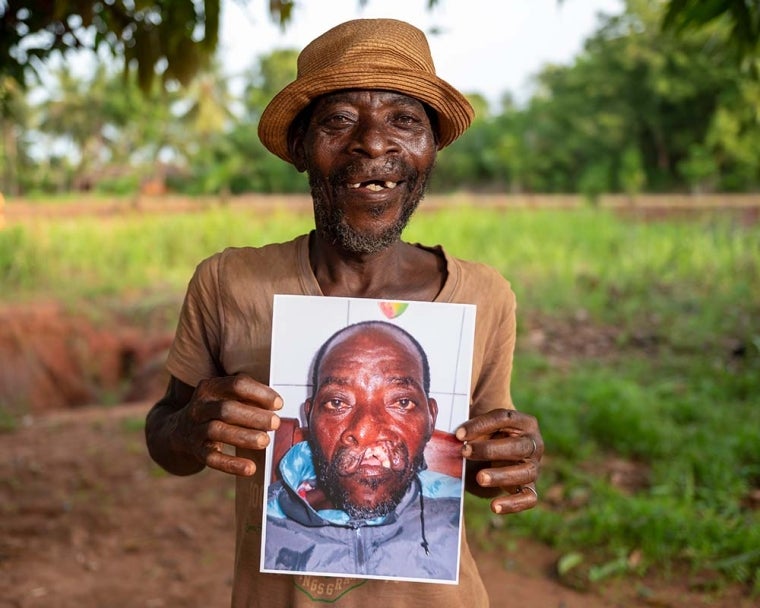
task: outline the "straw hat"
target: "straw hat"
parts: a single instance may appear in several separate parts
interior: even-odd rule
[[[424,102],[436,111],[439,121],[439,149],[451,143],[467,129],[474,116],[473,109],[465,97],[452,86],[437,76],[427,40],[423,32],[410,24],[395,19],[359,19],[346,22],[331,29],[307,45],[299,55],[297,65],[297,78],[274,97],[264,111],[259,122],[258,133],[262,142],[270,151],[288,162],[292,162],[288,149],[287,136],[289,127],[300,111],[316,98],[322,95],[344,89],[368,89],[396,91]]]

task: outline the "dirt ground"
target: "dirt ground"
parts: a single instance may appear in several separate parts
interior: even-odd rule
[[[17,425],[0,433],[0,608],[212,607],[229,605],[233,548],[233,480],[211,470],[189,478],[169,477],[151,462],[144,447],[142,422],[151,402],[160,395],[166,381],[161,365],[171,336],[150,326],[132,327],[124,323],[85,320],[51,303],[20,307],[0,307],[0,414],[0,426],[17,419]],[[737,588],[708,594],[696,591],[698,582],[688,576],[614,581],[582,593],[562,584],[556,575],[557,554],[542,544],[520,540],[506,548],[487,550],[473,543],[494,607],[561,608],[602,608],[644,606],[676,608],[722,607],[747,608],[754,604]],[[534,347],[555,349],[548,354],[561,360],[563,328],[535,321],[524,334]],[[583,341],[564,346],[578,356],[581,346],[592,356],[615,344],[614,329],[589,328]],[[572,333],[578,335],[579,320]]]

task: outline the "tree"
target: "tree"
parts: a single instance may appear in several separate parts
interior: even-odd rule
[[[627,0],[625,13],[606,17],[595,34],[586,41],[583,51],[570,66],[547,66],[537,77],[538,88],[526,111],[530,115],[527,152],[531,155],[531,177],[552,190],[575,190],[605,183],[618,190],[624,189],[624,152],[632,146],[641,154],[646,183],[656,190],[672,190],[684,184],[679,166],[691,153],[692,145],[704,145],[711,129],[712,118],[719,106],[735,111],[741,108],[738,92],[745,78],[720,43],[729,33],[724,23],[716,23],[697,31],[690,31],[678,36],[661,30],[661,5],[654,0]]]
[[[123,60],[126,74],[135,71],[141,90],[149,90],[158,70],[163,80],[187,84],[213,55],[217,45],[219,32],[220,0],[7,0],[0,3],[0,78],[9,76],[21,84],[25,84],[27,67],[38,68],[53,54],[83,49],[97,50],[102,48]],[[721,18],[731,23],[732,34],[729,40],[740,56],[757,68],[758,39],[760,35],[760,6],[756,0],[668,0],[665,5],[663,27],[675,31],[702,27]],[[295,0],[268,0],[267,5],[272,19],[285,28],[294,17]],[[438,0],[425,0],[429,10],[439,4]],[[369,0],[358,0],[359,5],[366,5]]]
[[[278,49],[258,59],[245,76],[246,80],[244,92],[244,107],[246,119],[257,122],[268,102],[285,86],[296,78],[296,66],[298,51],[291,49]]]
[[[185,186],[192,193],[217,193],[229,191],[234,194],[248,191],[271,192],[306,192],[308,187],[305,177],[297,172],[295,168],[270,154],[259,141],[256,131],[259,118],[266,104],[276,92],[296,77],[296,50],[275,50],[258,58],[246,74],[242,102],[243,110],[242,117],[229,123],[223,132],[219,131],[214,135],[201,138],[194,131],[191,136],[197,141],[204,141],[200,149],[190,149],[188,155],[192,170]]]
[[[22,85],[27,82],[27,67],[38,70],[53,54],[86,49],[97,51],[102,49],[123,60],[125,74],[134,73],[141,89],[149,92],[158,70],[164,82],[175,81],[185,85],[206,65],[216,50],[219,32],[220,0],[54,0],[8,0],[0,3],[0,78],[10,77]],[[268,0],[270,16],[284,26],[291,20],[295,0]]]
[[[39,140],[48,139],[48,150],[60,150],[62,141],[68,145],[64,153],[52,153],[49,157],[60,155],[73,165],[73,187],[78,188],[99,187],[109,180],[136,188],[142,178],[151,177],[156,168],[157,160],[163,151],[178,150],[185,130],[170,110],[176,93],[160,90],[145,94],[140,92],[133,81],[125,83],[113,66],[100,64],[91,77],[83,78],[64,68],[54,70],[55,84],[49,92],[50,96],[36,108],[40,118],[37,127]]]
[[[717,165],[712,155],[702,145],[694,144],[689,149],[687,157],[679,163],[678,169],[690,185],[692,193],[696,194],[700,194],[709,188],[717,173]]]
[[[646,175],[644,169],[642,156],[639,150],[634,145],[629,145],[623,152],[621,159],[618,178],[621,186],[624,191],[628,196],[629,202],[633,202],[637,194],[641,192],[646,183]]]
[[[740,61],[745,63],[746,67],[757,75],[760,64],[757,53],[760,49],[760,3],[756,0],[669,0],[662,21],[663,29],[678,32],[687,30],[702,29],[712,23],[721,20],[728,22],[731,34],[726,40]]]
[[[0,77],[0,196],[4,193],[17,195],[20,189],[19,177],[22,172],[20,168],[25,155],[22,133],[27,125],[30,113],[28,105],[18,83],[9,77]]]

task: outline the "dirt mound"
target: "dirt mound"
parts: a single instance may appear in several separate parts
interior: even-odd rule
[[[166,351],[171,341],[171,332],[158,333],[112,319],[97,322],[81,314],[71,313],[55,303],[0,308],[0,406],[13,416],[29,413],[37,413],[97,403],[113,403],[158,397],[166,385],[166,378],[162,369]]]

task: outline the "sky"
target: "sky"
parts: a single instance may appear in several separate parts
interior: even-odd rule
[[[307,43],[334,25],[353,18],[390,17],[408,21],[427,33],[438,75],[463,92],[483,94],[491,104],[497,105],[504,93],[509,92],[519,103],[530,96],[530,78],[548,63],[568,65],[582,48],[583,42],[599,26],[598,13],[615,14],[622,12],[624,0],[440,0],[434,9],[427,10],[427,0],[369,0],[362,9],[359,0],[301,0],[294,9],[292,21],[284,32],[268,15],[268,3],[263,0],[227,0],[221,3],[220,55],[227,74],[233,76],[241,73],[254,64],[257,57],[280,48],[302,49]]]

